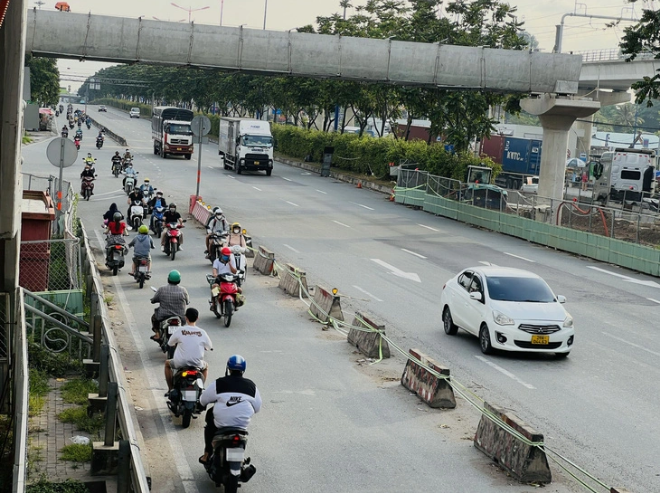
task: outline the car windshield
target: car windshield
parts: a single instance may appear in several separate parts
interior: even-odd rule
[[[489,296],[492,300],[516,302],[526,302],[549,303],[554,302],[555,298],[552,292],[546,283],[541,278],[517,277],[487,277],[487,285]]]
[[[192,133],[190,125],[184,124],[170,124],[168,129],[168,133],[173,134],[187,135],[191,135]]]
[[[243,138],[243,145],[250,146],[264,146],[268,147],[272,146],[272,136],[254,135],[245,135]]]

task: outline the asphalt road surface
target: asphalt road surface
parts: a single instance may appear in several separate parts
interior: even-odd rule
[[[201,194],[208,203],[221,205],[230,221],[238,220],[253,236],[255,245],[262,244],[274,251],[279,262],[290,261],[307,271],[309,285],[318,282],[341,290],[344,311],[366,310],[385,322],[389,334],[404,348],[417,347],[450,368],[453,376],[488,401],[513,411],[544,434],[547,446],[562,453],[611,485],[623,485],[633,491],[659,491],[659,280],[538,246],[387,202],[382,195],[277,163],[271,178],[261,173],[237,175],[222,169],[214,144],[203,151]],[[485,459],[458,436],[443,441],[437,429],[451,414],[428,413],[395,382],[388,384],[355,363],[357,357],[332,335],[312,327],[295,300],[284,300],[264,279],[252,276],[246,286],[248,305],[240,310],[229,329],[221,329],[209,312],[199,324],[208,329],[217,348],[209,359],[218,375],[228,354],[238,351],[248,359],[249,372],[266,395],[264,413],[255,417],[251,430],[255,438],[249,445],[259,469],[248,491],[394,491],[411,487],[449,491],[511,491],[504,476],[484,468]],[[443,283],[463,268],[485,263],[528,269],[542,276],[557,294],[565,295],[576,326],[576,345],[566,361],[548,355],[504,354],[483,357],[477,339],[461,332],[453,338],[443,334],[439,300]],[[107,115],[90,109],[95,118],[128,140],[139,172],[185,209],[195,186],[197,159],[163,159],[153,155],[149,121],[128,118],[128,114],[109,108]],[[203,258],[203,232],[188,222],[183,250],[174,263],[154,253],[155,286],[173,265],[181,270],[195,303],[204,309],[208,290],[203,275],[211,270]],[[110,154],[119,148],[111,141],[98,153],[88,131],[81,152],[91,150],[98,159],[97,195],[78,209],[88,229],[100,229],[97,220],[113,200],[126,209],[120,181],[110,175]],[[143,360],[155,384],[162,385],[162,357],[148,339],[149,290],[140,291],[125,273],[114,280],[138,323],[136,348],[145,347]],[[210,485],[196,461],[201,449],[201,422],[176,433],[167,420],[160,388],[153,391],[164,429],[185,447],[186,465],[176,466],[189,492],[195,483],[201,492]],[[26,147],[24,172],[41,173],[57,172],[45,159],[45,143]],[[78,183],[79,167],[65,169],[65,178]],[[464,402],[458,410],[473,417]],[[554,482],[551,491],[565,486]]]

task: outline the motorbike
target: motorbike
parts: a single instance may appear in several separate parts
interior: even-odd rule
[[[60,113],[57,109],[55,112],[55,116],[57,117],[61,114]]]
[[[125,263],[124,258],[128,250],[126,245],[118,243],[107,243],[106,248],[106,266],[113,272],[113,276],[117,275],[119,269],[123,268]]]
[[[235,265],[237,268],[237,284],[240,288],[244,282],[245,283],[247,272],[247,267],[245,253],[246,249],[238,245],[230,247],[234,256],[235,261]]]
[[[82,120],[79,119],[77,122],[78,127],[81,128],[82,126]]]
[[[73,129],[74,128],[74,124],[73,121],[69,121],[69,129]]]
[[[127,158],[122,160],[123,171],[124,171],[130,166],[128,165],[132,165],[132,158]]]
[[[84,200],[90,201],[89,199],[93,193],[94,187],[94,183],[95,177],[83,177],[81,184],[81,194]]]
[[[117,178],[119,175],[121,171],[121,162],[117,161],[113,161],[112,166],[112,171],[113,175]]]
[[[255,466],[250,463],[250,458],[244,456],[248,440],[248,432],[241,428],[226,427],[218,430],[212,441],[213,452],[208,461],[204,466],[210,478],[218,488],[222,483],[225,493],[237,493],[240,483],[247,483],[256,472]]]
[[[153,210],[152,214],[153,220],[152,226],[152,230],[159,239],[163,231],[163,220],[165,208],[163,207],[158,207]]]
[[[184,429],[189,427],[191,422],[191,418],[198,418],[194,413],[199,414],[200,410],[198,406],[199,397],[204,389],[204,383],[202,379],[202,373],[198,368],[192,367],[179,368],[173,376],[173,389],[169,392],[167,405],[176,418],[182,416],[182,426]]]
[[[77,136],[82,142],[83,135],[82,130],[78,129],[75,134],[76,138]]]
[[[174,261],[176,253],[179,249],[179,238],[181,234],[180,229],[184,227],[182,224],[171,223],[166,225],[166,229],[165,233],[167,238],[166,237],[164,253],[172,258],[170,259]]]
[[[96,145],[97,149],[101,149],[103,146],[103,144],[104,142],[102,138],[97,138],[96,141]]]
[[[64,131],[61,132],[61,137],[64,138],[68,138],[68,132]]]
[[[63,113],[64,109],[63,105],[59,105],[59,112],[62,113]]]
[[[126,178],[124,188],[127,195],[129,195],[134,188],[136,179],[135,175],[127,175]]]
[[[91,122],[86,122],[86,127],[87,125],[88,130],[91,129]]]
[[[209,258],[212,264],[215,260],[215,259],[220,257],[220,252],[223,247],[227,245],[228,241],[228,232],[225,231],[221,232],[214,232],[210,233],[209,244]]]
[[[77,135],[75,138],[74,136],[74,145],[76,146],[77,150],[80,150],[80,139]]]
[[[135,265],[134,278],[139,284],[140,289],[143,289],[145,280],[149,279],[150,277],[148,273],[149,267],[149,261],[147,257],[139,257],[134,260]]]
[[[144,213],[144,209],[141,202],[138,199],[132,202],[130,210],[129,224],[137,231],[142,224]]]
[[[238,306],[237,293],[238,295],[238,275],[234,274],[222,274],[219,276],[220,280],[220,285],[216,284],[216,280],[213,275],[209,274],[206,278],[211,288],[211,293],[210,308],[218,319],[223,318],[224,326],[229,327],[231,323],[232,317]]]

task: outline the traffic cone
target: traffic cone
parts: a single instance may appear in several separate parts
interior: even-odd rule
[[[359,180],[357,183],[356,188],[362,188],[362,181]]]

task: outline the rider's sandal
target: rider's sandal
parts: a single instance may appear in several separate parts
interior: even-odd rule
[[[205,455],[199,457],[198,460],[198,461],[200,464],[207,465],[208,461],[208,457],[205,461],[204,459]]]

